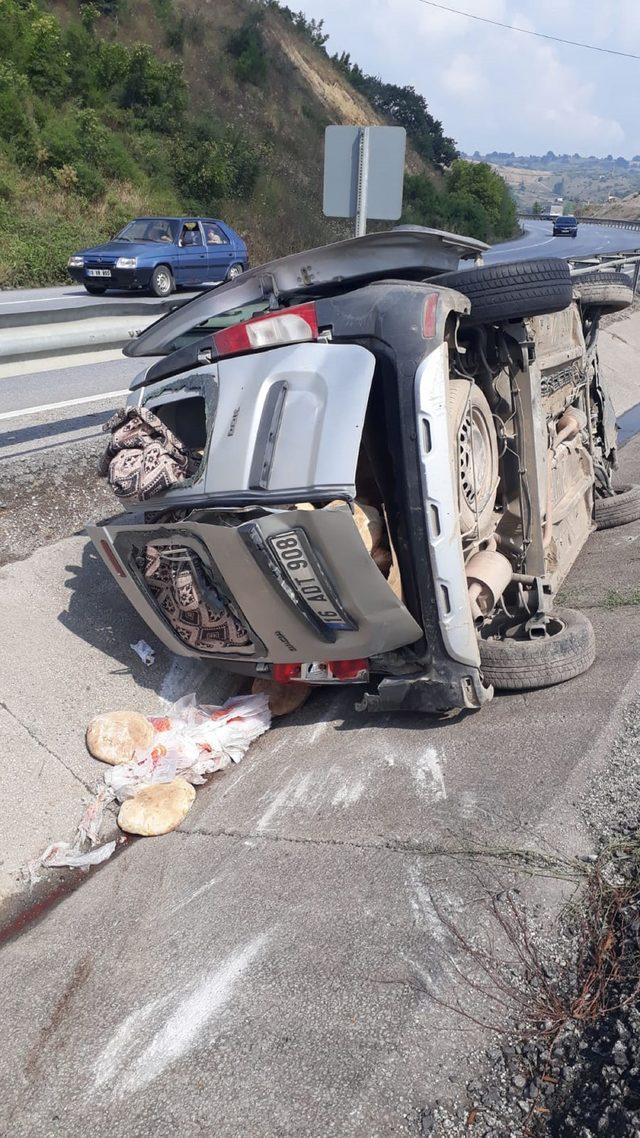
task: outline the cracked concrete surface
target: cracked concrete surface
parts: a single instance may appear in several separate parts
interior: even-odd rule
[[[12,1138],[80,1138],[90,1125],[94,1138],[164,1136],[375,1138],[419,1134],[423,1109],[464,1085],[488,1037],[485,1030],[448,1010],[456,1000],[480,1021],[492,1013],[485,994],[464,984],[468,961],[440,915],[444,911],[468,937],[496,935],[487,919],[487,897],[515,881],[537,920],[549,921],[566,895],[569,860],[589,848],[576,806],[585,782],[603,761],[623,706],[640,691],[640,606],[608,607],[599,599],[631,578],[640,523],[592,537],[570,577],[573,589],[590,600],[599,656],[591,673],[558,688],[497,698],[480,713],[442,722],[413,716],[364,719],[353,712],[353,695],[346,691],[317,693],[292,719],[279,722],[252,747],[242,764],[212,777],[179,830],[163,838],[133,842],[1,952],[0,1069],[7,1091],[0,1118]],[[38,694],[15,682],[7,704],[35,717],[34,731],[77,772],[88,769],[80,738],[87,715],[135,690],[123,617],[105,589],[100,610],[91,603],[98,568],[86,553],[65,606],[52,599],[64,616],[47,651],[63,659],[70,654],[68,636],[81,637],[84,664],[55,669],[45,687],[46,715],[38,711]],[[157,676],[141,670],[138,707],[147,707],[180,681],[160,656]],[[45,736],[47,714],[83,674],[75,712],[54,716]],[[628,447],[623,461],[631,476],[640,469],[640,440]],[[29,987],[29,1017],[24,1016],[24,976],[38,977]],[[69,543],[47,552],[66,564]],[[47,756],[47,770],[72,778]],[[87,599],[69,618],[77,591]]]
[[[202,789],[181,829],[161,839],[133,841],[3,950],[0,995],[0,1132],[15,1138],[107,1138],[172,1137],[363,1138],[422,1134],[423,1108],[455,1092],[471,1074],[487,1033],[445,1007],[457,998],[482,1019],[483,995],[460,982],[467,963],[438,913],[443,910],[469,937],[495,933],[486,922],[486,896],[515,881],[541,921],[550,920],[565,895],[561,861],[589,848],[576,808],[585,783],[603,761],[624,706],[640,692],[640,604],[610,604],[611,591],[629,599],[638,580],[640,523],[591,537],[567,583],[567,602],[590,608],[599,654],[592,672],[560,688],[497,698],[479,714],[442,722],[414,716],[363,718],[354,713],[352,693],[317,693],[294,718],[274,725],[237,767],[217,775]],[[220,677],[204,666],[177,664],[156,644],[156,666],[146,670],[128,646],[139,637],[152,640],[81,536],[41,549],[28,560],[0,570],[1,686],[0,728],[8,756],[3,768],[0,885],[13,889],[17,864],[73,830],[96,768],[83,747],[86,722],[97,712],[125,704],[146,712],[194,687],[205,702],[217,702]],[[622,474],[640,481],[640,438],[624,451]]]

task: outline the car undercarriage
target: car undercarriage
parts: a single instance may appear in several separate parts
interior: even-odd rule
[[[498,689],[526,689],[565,681],[589,668],[596,654],[592,627],[584,614],[554,608],[555,596],[593,528],[615,503],[616,424],[598,363],[597,338],[600,316],[630,303],[629,283],[597,272],[574,283],[566,262],[553,260],[458,270],[458,257],[479,258],[479,244],[430,231],[401,230],[283,259],[173,313],[142,335],[134,353],[161,356],[134,384],[128,408],[114,425],[105,470],[130,512],[128,519],[92,528],[97,549],[131,601],[161,639],[180,654],[207,656],[219,666],[280,683],[365,683],[360,709],[444,711],[479,707]],[[640,515],[640,495],[632,494],[626,511]]]

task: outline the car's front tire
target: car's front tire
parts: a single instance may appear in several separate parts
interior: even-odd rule
[[[101,284],[97,284],[84,282],[84,287],[87,292],[91,295],[100,296],[105,294],[108,286]]]
[[[151,275],[149,283],[149,287],[154,296],[161,298],[169,296],[175,290],[175,284],[172,272],[169,266],[163,264],[155,267]]]

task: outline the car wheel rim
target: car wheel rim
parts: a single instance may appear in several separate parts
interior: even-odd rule
[[[231,267],[228,274],[230,279],[233,279],[239,276],[242,272],[242,268],[236,265]]]
[[[493,468],[493,454],[489,425],[478,407],[472,406],[466,412],[460,428],[459,437],[459,472],[460,490],[465,501],[472,511],[481,513],[486,506],[494,490],[495,474]]]
[[[156,276],[156,286],[158,291],[165,292],[169,291],[171,282],[168,273],[161,271]]]

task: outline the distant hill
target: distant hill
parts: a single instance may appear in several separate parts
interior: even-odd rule
[[[351,224],[322,217],[321,200],[324,127],[330,123],[403,123],[408,131],[405,220],[434,224],[491,240],[509,236],[515,229],[515,209],[505,182],[486,165],[465,163],[420,94],[365,73],[345,55],[330,57],[322,25],[276,0],[79,0],[0,0],[0,287],[50,283],[65,279],[66,258],[76,249],[106,239],[135,214],[199,212],[223,216],[246,237],[253,263],[350,234]]]
[[[585,215],[602,218],[613,218],[622,220],[635,221],[640,220],[640,191],[626,197],[617,198],[602,205],[591,205],[583,211]]]
[[[540,156],[527,156],[495,151],[483,156],[476,151],[471,157],[472,161],[487,162],[504,177],[515,197],[519,209],[529,212],[537,201],[543,207],[556,197],[564,198],[565,206],[577,212],[588,212],[588,208],[603,205],[612,210],[609,216],[617,216],[615,202],[640,191],[640,155],[627,159],[610,155],[604,158],[568,154],[556,155],[552,151]]]

